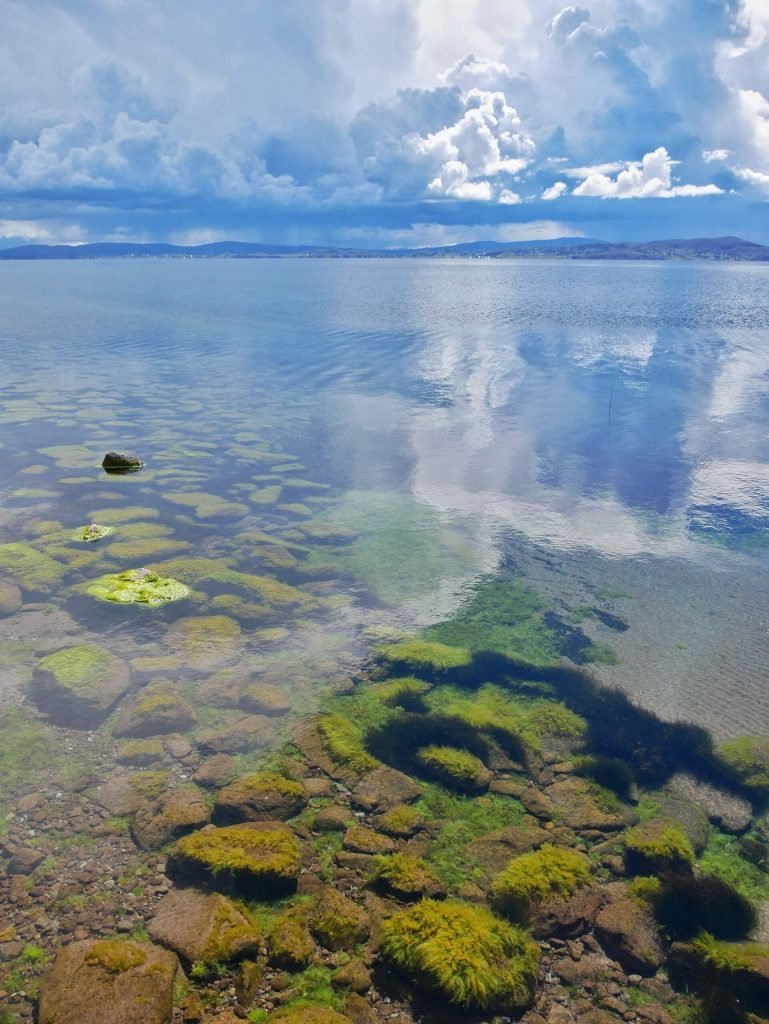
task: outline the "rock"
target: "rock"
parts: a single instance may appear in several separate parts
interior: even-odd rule
[[[369,854],[380,854],[394,852],[397,848],[397,844],[391,839],[361,825],[354,825],[348,829],[343,838],[343,848],[354,853]]]
[[[110,451],[106,453],[101,464],[105,471],[112,473],[120,473],[135,472],[143,468],[144,462],[137,456],[121,452]]]
[[[190,704],[182,697],[177,688],[165,681],[160,681],[155,683],[151,683],[138,694],[124,704],[112,732],[116,738],[144,738],[153,736],[184,732],[195,723],[195,714]]]
[[[704,812],[712,823],[723,830],[735,834],[740,834],[748,829],[753,817],[752,806],[748,800],[700,780],[688,773],[680,772],[672,776],[666,787],[666,791],[673,796],[698,805]]]
[[[345,965],[337,970],[332,977],[332,984],[334,988],[344,990],[346,989],[360,994],[364,993],[370,988],[372,981],[371,974],[362,960],[358,958],[353,958]]]
[[[7,873],[10,875],[26,875],[30,874],[44,861],[46,856],[43,852],[27,847],[22,846],[15,849],[8,862]]]
[[[547,788],[547,795],[558,812],[562,823],[575,830],[593,829],[603,831],[612,831],[624,829],[630,822],[630,818],[608,813],[600,808],[591,793],[587,783],[576,777],[560,778]]]
[[[195,616],[176,620],[169,628],[166,634],[165,643],[169,650],[181,656],[190,668],[203,673],[212,672],[231,665],[242,656],[242,635],[241,628],[235,620],[225,615],[213,615],[211,616]]]
[[[79,539],[86,543],[95,543],[114,533],[113,527],[101,525],[96,523],[92,523],[83,527],[79,535]]]
[[[352,791],[352,803],[354,807],[367,811],[385,811],[400,803],[410,803],[418,799],[423,789],[406,774],[382,764],[366,774]]]
[[[321,809],[316,815],[313,826],[317,830],[323,832],[342,831],[346,831],[355,820],[353,812],[347,807],[336,805],[330,805]]]
[[[291,709],[291,704],[285,693],[279,688],[270,684],[256,682],[249,685],[240,695],[239,704],[244,710],[251,712],[275,717],[287,714]]]
[[[350,993],[345,1000],[344,1009],[352,1024],[378,1024],[379,1019],[376,1013],[367,1001],[360,995],[356,993]]]
[[[327,1007],[313,1006],[294,1006],[281,1009],[271,1014],[265,1020],[265,1024],[351,1024],[349,1017],[342,1015]]]
[[[747,1011],[759,1014],[764,1014],[769,1003],[769,947],[751,943],[715,942],[704,936],[695,943],[673,942],[670,951],[671,968],[675,973],[673,980],[677,989],[684,986],[710,998],[715,993],[719,993],[722,999],[726,996],[740,1007],[741,1014]]]
[[[551,800],[544,794],[533,786],[527,788],[517,797],[529,814],[538,819],[544,821],[552,821],[555,815],[555,809]]]
[[[641,991],[659,1003],[667,1004],[673,1001],[675,997],[675,993],[668,981],[657,977],[641,979],[638,984]]]
[[[225,727],[206,730],[197,736],[196,742],[203,753],[239,753],[272,746],[276,740],[277,732],[275,725],[269,717],[262,715],[245,715],[235,719]]]
[[[700,805],[692,801],[663,792],[654,798],[660,807],[661,817],[674,821],[679,829],[684,833],[691,843],[695,853],[700,854],[705,848],[711,831],[708,816]]]
[[[241,694],[251,677],[251,673],[242,664],[222,669],[211,676],[199,685],[196,692],[196,700],[202,703],[221,708],[234,708],[238,707]]]
[[[6,580],[0,580],[0,615],[12,615],[22,607],[22,594],[20,588],[15,584]]]
[[[120,604],[138,603],[156,607],[189,597],[192,592],[186,585],[170,577],[163,577],[145,568],[141,567],[118,573],[109,573],[95,579],[84,585],[83,590],[90,596],[103,601]]]
[[[267,941],[267,946],[270,963],[274,966],[291,971],[300,971],[313,962],[318,951],[317,946],[309,930],[308,920],[311,907],[307,905],[300,904],[287,909],[276,918],[270,930]]]
[[[567,958],[554,961],[551,965],[551,969],[562,981],[568,985],[582,986],[586,983],[601,981],[609,977],[611,973],[612,964],[605,956],[593,954],[587,954],[577,961]]]
[[[332,792],[331,784],[328,778],[322,777],[308,777],[302,780],[308,798],[331,796]]]
[[[642,1022],[648,1022],[648,1024],[675,1024],[675,1020],[668,1010],[662,1006],[655,1004],[646,1004],[636,1008],[637,1015]]]
[[[547,1024],[575,1024],[576,1019],[573,1013],[567,1007],[557,1004],[551,1008],[547,1018]]]
[[[171,949],[186,961],[225,962],[258,953],[260,937],[249,922],[230,900],[217,893],[205,894],[189,889],[172,891],[158,905],[155,915],[148,924],[148,930],[152,939]]]
[[[663,961],[663,949],[651,911],[634,900],[624,899],[606,906],[598,915],[595,922],[595,934],[609,955],[616,957],[625,969],[644,975],[653,975]]]
[[[147,772],[124,775],[115,775],[95,790],[93,798],[95,802],[106,809],[112,816],[128,816],[136,813],[145,801],[145,795],[141,784],[145,776],[147,781],[160,783],[161,773]]]
[[[353,949],[356,945],[365,941],[370,933],[370,925],[367,913],[363,908],[331,887],[327,887],[318,897],[309,918],[309,928],[315,939],[325,948],[333,951]]]
[[[220,890],[246,891],[251,895],[268,893],[272,897],[276,892],[287,891],[295,887],[302,861],[301,847],[293,833],[280,822],[254,822],[220,828],[207,828],[183,837],[170,851],[167,866],[170,876],[194,881],[200,879]]]
[[[489,877],[501,871],[514,856],[531,851],[550,841],[550,834],[541,827],[525,826],[509,826],[484,835],[468,844],[467,850],[468,858],[479,865]]]
[[[577,890],[570,898],[553,900],[537,907],[536,914],[531,926],[534,937],[540,939],[555,937],[566,939],[578,937],[591,930],[603,902],[601,890],[596,886],[586,886]]]
[[[139,846],[145,850],[158,849],[170,841],[206,825],[210,819],[210,811],[204,796],[195,786],[183,786],[164,793],[155,801],[142,807],[136,814],[132,823],[132,835]]]
[[[284,820],[293,817],[300,812],[307,802],[304,788],[299,782],[285,778],[275,772],[261,771],[244,775],[227,786],[217,794],[213,817],[215,824],[232,824],[249,821]]]
[[[122,745],[115,755],[117,761],[122,764],[140,767],[146,767],[164,759],[165,755],[165,749],[161,739],[157,737],[152,737],[144,740],[132,740]]]
[[[39,1024],[171,1024],[173,1010],[174,983],[179,962],[175,955],[146,943],[102,940],[87,940],[72,943],[59,951],[50,967],[45,970],[40,983]]]
[[[43,658],[34,670],[31,691],[36,704],[58,724],[81,729],[94,728],[104,720],[128,689],[130,682],[129,670],[123,661],[105,649],[92,643],[63,648]]]
[[[188,739],[178,733],[171,733],[163,736],[163,745],[166,752],[169,756],[175,760],[184,760],[189,758],[193,753],[193,749],[192,745]],[[197,755],[194,756],[198,760]]]
[[[237,763],[233,757],[227,754],[217,754],[208,757],[201,763],[193,776],[194,782],[206,788],[219,789],[229,784],[235,777],[238,771]]]

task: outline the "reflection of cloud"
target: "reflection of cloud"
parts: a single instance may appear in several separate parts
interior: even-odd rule
[[[714,460],[704,464],[695,471],[690,497],[692,505],[720,505],[740,511],[751,516],[766,516],[769,512],[769,466],[764,463],[736,460]]]

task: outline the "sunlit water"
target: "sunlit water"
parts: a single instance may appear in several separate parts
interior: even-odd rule
[[[0,543],[24,541],[64,566],[56,581],[25,586],[22,611],[0,621],[3,697],[17,702],[38,654],[88,636],[123,655],[136,673],[184,680],[234,663],[282,679],[298,710],[312,711],[315,683],[349,674],[381,628],[414,629],[447,615],[478,578],[510,563],[562,609],[602,597],[630,626],[621,634],[593,621],[584,628],[619,654],[619,664],[597,670],[665,717],[695,720],[723,736],[745,731],[769,733],[767,564],[769,511],[769,268],[744,265],[579,263],[562,261],[182,260],[4,264],[0,265],[2,390],[0,417]],[[82,584],[105,572],[192,558],[297,585],[307,602],[256,606],[252,594],[193,571],[193,598],[158,610],[100,604],[82,592]],[[225,614],[240,624],[240,636],[195,661],[178,648],[175,620]],[[105,450],[140,453],[147,466],[136,476],[106,476],[99,465]],[[62,532],[107,517],[117,531],[98,545],[80,545]],[[321,539],[308,523],[345,532]],[[281,564],[271,543],[290,556]]]

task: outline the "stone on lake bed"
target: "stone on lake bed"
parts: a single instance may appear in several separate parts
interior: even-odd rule
[[[144,461],[137,456],[127,453],[111,451],[106,453],[101,464],[105,471],[115,473],[135,472],[141,469],[144,465]]]
[[[110,652],[94,644],[82,644],[61,649],[43,658],[34,671],[31,692],[37,706],[58,724],[78,728],[93,728],[103,720],[129,688],[130,680],[129,670],[123,661]]]
[[[115,574],[107,574],[96,579],[84,586],[85,592],[91,596],[104,601],[123,604],[137,603],[158,606],[189,597],[191,592],[185,584],[171,578],[163,577],[145,568],[138,568]]]
[[[21,608],[22,602],[22,596],[20,588],[15,584],[9,581],[4,580],[0,580],[0,615],[12,615]]]
[[[157,850],[166,843],[201,828],[207,824],[210,818],[210,811],[204,794],[194,786],[182,786],[165,792],[155,801],[144,806],[136,813],[132,825],[132,836],[142,850]]]
[[[277,730],[273,720],[263,715],[244,715],[237,718],[229,720],[221,725],[199,733],[196,738],[197,745],[203,754],[216,754],[220,753],[233,754],[273,746],[277,736]]]
[[[292,818],[301,811],[308,800],[302,784],[270,771],[257,771],[240,777],[218,793],[214,810],[214,821],[218,824],[233,824],[239,822],[284,819]]]
[[[148,926],[150,936],[157,942],[171,949],[188,962],[224,962],[257,953],[260,937],[250,923],[230,900],[218,893],[206,894],[189,889],[173,891],[163,898]]]
[[[96,522],[84,527],[78,532],[77,539],[81,540],[87,543],[94,543],[108,536],[114,532],[112,527],[100,525]]]
[[[39,1024],[170,1024],[173,1012],[174,984],[179,965],[176,955],[147,943],[111,940],[87,940],[72,943],[59,951],[51,965],[45,971],[40,983]]]
[[[192,707],[171,684],[161,680],[150,684],[127,702],[121,709],[118,719],[112,731],[115,738],[140,738],[184,732],[195,723],[195,714]]]

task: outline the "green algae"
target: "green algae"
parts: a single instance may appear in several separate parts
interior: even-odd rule
[[[451,1003],[475,1009],[499,1009],[524,1008],[532,1001],[539,963],[539,949],[525,933],[492,914],[489,910],[452,900],[441,903],[427,898],[408,910],[397,912],[382,924],[383,953],[416,983]]]
[[[48,555],[25,543],[13,542],[0,545],[0,567],[16,579],[23,587],[34,590],[49,590],[59,583],[68,571],[67,567],[56,561]]]
[[[118,525],[144,519],[155,519],[159,517],[158,510],[150,507],[129,506],[120,508],[104,508],[95,510],[90,513],[90,518],[94,521],[102,522],[111,525]]]
[[[317,727],[323,745],[327,753],[336,763],[348,766],[358,772],[364,772],[376,767],[379,762],[366,751],[361,733],[351,721],[341,715],[324,715],[318,720]]]
[[[429,675],[445,673],[449,670],[468,667],[471,663],[471,656],[468,650],[436,642],[428,642],[417,638],[413,638],[390,644],[380,645],[374,648],[374,654],[383,662],[396,668],[404,667],[408,671],[417,674],[421,672]]]
[[[214,559],[202,557],[175,557],[151,562],[149,568],[161,575],[165,575],[180,579],[184,582],[192,585],[196,585],[205,578],[227,567],[228,559]]]
[[[123,539],[112,542],[109,548],[109,557],[125,562],[148,562],[162,556],[190,550],[191,546],[188,542],[181,541],[163,537],[147,537],[139,539]]]
[[[186,598],[190,596],[190,590],[186,585],[169,577],[163,577],[146,569],[140,568],[116,574],[107,574],[87,584],[83,588],[87,594],[100,600],[122,604],[137,603],[155,607]]]
[[[114,532],[112,527],[102,525],[95,523],[81,528],[75,535],[75,539],[88,543],[94,543],[105,538]]]
[[[675,822],[663,819],[656,819],[638,825],[628,831],[624,837],[628,867],[635,874],[657,874],[666,870],[681,871],[690,869],[695,859],[694,852],[690,841]]]
[[[418,899],[425,892],[440,886],[439,879],[426,861],[421,858],[399,852],[391,854],[374,855],[372,868],[367,877],[368,884],[406,900]]]
[[[228,569],[220,565],[197,581],[203,585],[212,583],[241,590],[267,604],[280,607],[295,608],[306,610],[316,605],[316,601],[309,595],[294,587],[267,576],[260,576]]]
[[[492,887],[492,896],[495,906],[508,916],[522,923],[527,921],[534,905],[555,898],[567,898],[578,888],[587,884],[590,879],[590,862],[585,855],[577,851],[545,844],[539,849],[515,858],[495,877]]]
[[[769,737],[745,735],[736,738],[720,745],[716,753],[732,778],[752,789],[763,792],[769,791]]]
[[[480,759],[468,751],[443,745],[434,744],[417,749],[415,757],[417,763],[430,775],[451,788],[473,792],[487,788],[491,780],[491,774]]]
[[[273,506],[279,501],[281,494],[283,488],[279,485],[273,485],[248,491],[248,498],[251,503],[260,506]]]
[[[249,511],[247,506],[241,503],[229,501],[217,495],[201,491],[171,491],[164,494],[165,499],[171,503],[192,508],[196,517],[202,519],[241,516],[246,515]]]
[[[61,649],[42,658],[39,665],[40,669],[53,675],[60,686],[76,691],[96,685],[102,680],[106,680],[112,673],[117,660],[110,652],[93,644],[83,644]]]
[[[245,825],[234,825],[223,828],[214,828],[192,833],[179,840],[171,851],[171,858],[183,868],[196,870],[215,880],[230,880],[265,885],[292,882],[301,868],[301,848],[293,833],[286,827],[255,829]]]

